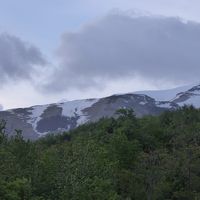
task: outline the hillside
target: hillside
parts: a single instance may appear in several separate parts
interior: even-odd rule
[[[35,140],[49,133],[57,133],[61,131],[68,131],[77,127],[82,124],[98,121],[101,117],[115,117],[115,111],[121,108],[134,109],[136,116],[140,117],[148,115],[158,115],[167,110],[173,110],[183,106],[184,105],[193,105],[197,108],[200,108],[200,85],[190,85],[182,87],[163,91],[145,91],[126,94],[118,94],[103,98],[97,99],[90,99],[70,101],[45,105],[40,105],[27,108],[21,108],[3,111],[0,112],[0,119],[4,119],[7,123],[7,127],[6,131],[10,136],[14,134],[15,129],[19,129],[23,131],[24,138],[28,139]]]
[[[200,110],[197,110],[192,107],[185,107],[172,112],[166,112],[159,116],[150,117],[136,118],[134,114],[131,110],[120,110],[118,119],[112,118],[102,119],[98,122],[80,126],[72,131],[55,136],[49,135],[41,139],[34,142],[24,140],[19,130],[17,135],[8,139],[4,132],[4,124],[1,122],[0,137],[0,199],[7,200],[68,200],[105,200],[109,199],[116,200],[134,199],[139,200],[195,200],[200,198]]]

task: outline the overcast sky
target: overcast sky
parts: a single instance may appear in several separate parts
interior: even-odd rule
[[[62,99],[70,100],[75,99],[106,96],[115,93],[121,93],[139,90],[172,88],[184,84],[195,82],[199,82],[200,70],[199,66],[200,62],[200,15],[199,10],[200,4],[199,0],[100,0],[59,0],[55,1],[43,0],[1,0],[0,5],[0,91],[0,103],[4,109],[56,102]]]

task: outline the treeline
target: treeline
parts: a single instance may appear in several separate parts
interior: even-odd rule
[[[99,122],[81,126],[75,130],[55,136],[50,135],[35,142],[25,141],[22,136],[20,130],[13,138],[8,138],[5,132],[5,122],[0,123],[0,199],[3,200],[196,200],[200,199],[200,110],[185,106],[177,111],[167,112],[157,117],[148,116],[140,119],[136,118],[132,110],[118,110],[119,118],[101,119]]]

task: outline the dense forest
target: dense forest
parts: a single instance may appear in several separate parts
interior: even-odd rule
[[[5,200],[121,200],[196,200],[200,199],[200,111],[191,106],[187,107],[186,106],[175,111],[166,112],[159,116],[147,116],[140,119],[136,118],[132,110],[118,110],[118,119],[112,118],[104,118],[95,123],[83,125],[74,130],[58,135],[49,135],[35,142],[24,140],[20,130],[16,130],[16,136],[9,138],[5,133],[5,121],[0,122],[0,199]]]

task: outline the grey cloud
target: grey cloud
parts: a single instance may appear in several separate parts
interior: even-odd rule
[[[3,109],[3,107],[0,103],[0,111],[4,110]]]
[[[200,24],[191,21],[185,22],[177,18],[171,18],[156,16],[130,16],[123,14],[111,14],[93,24],[89,24],[77,32],[65,33],[62,38],[60,46],[58,50],[58,57],[61,65],[52,78],[52,82],[46,88],[56,91],[65,90],[72,87],[80,89],[102,85],[108,80],[116,80],[120,78],[133,77],[139,75],[146,78],[154,80],[181,81],[189,82],[199,80],[200,72]]]
[[[23,80],[25,79],[30,80],[32,76],[32,72],[33,74],[37,68],[43,66],[46,62],[41,53],[37,48],[23,41],[19,38],[8,34],[7,33],[3,33],[1,34],[0,35],[0,77],[1,85],[5,83],[6,81],[11,80]]]

